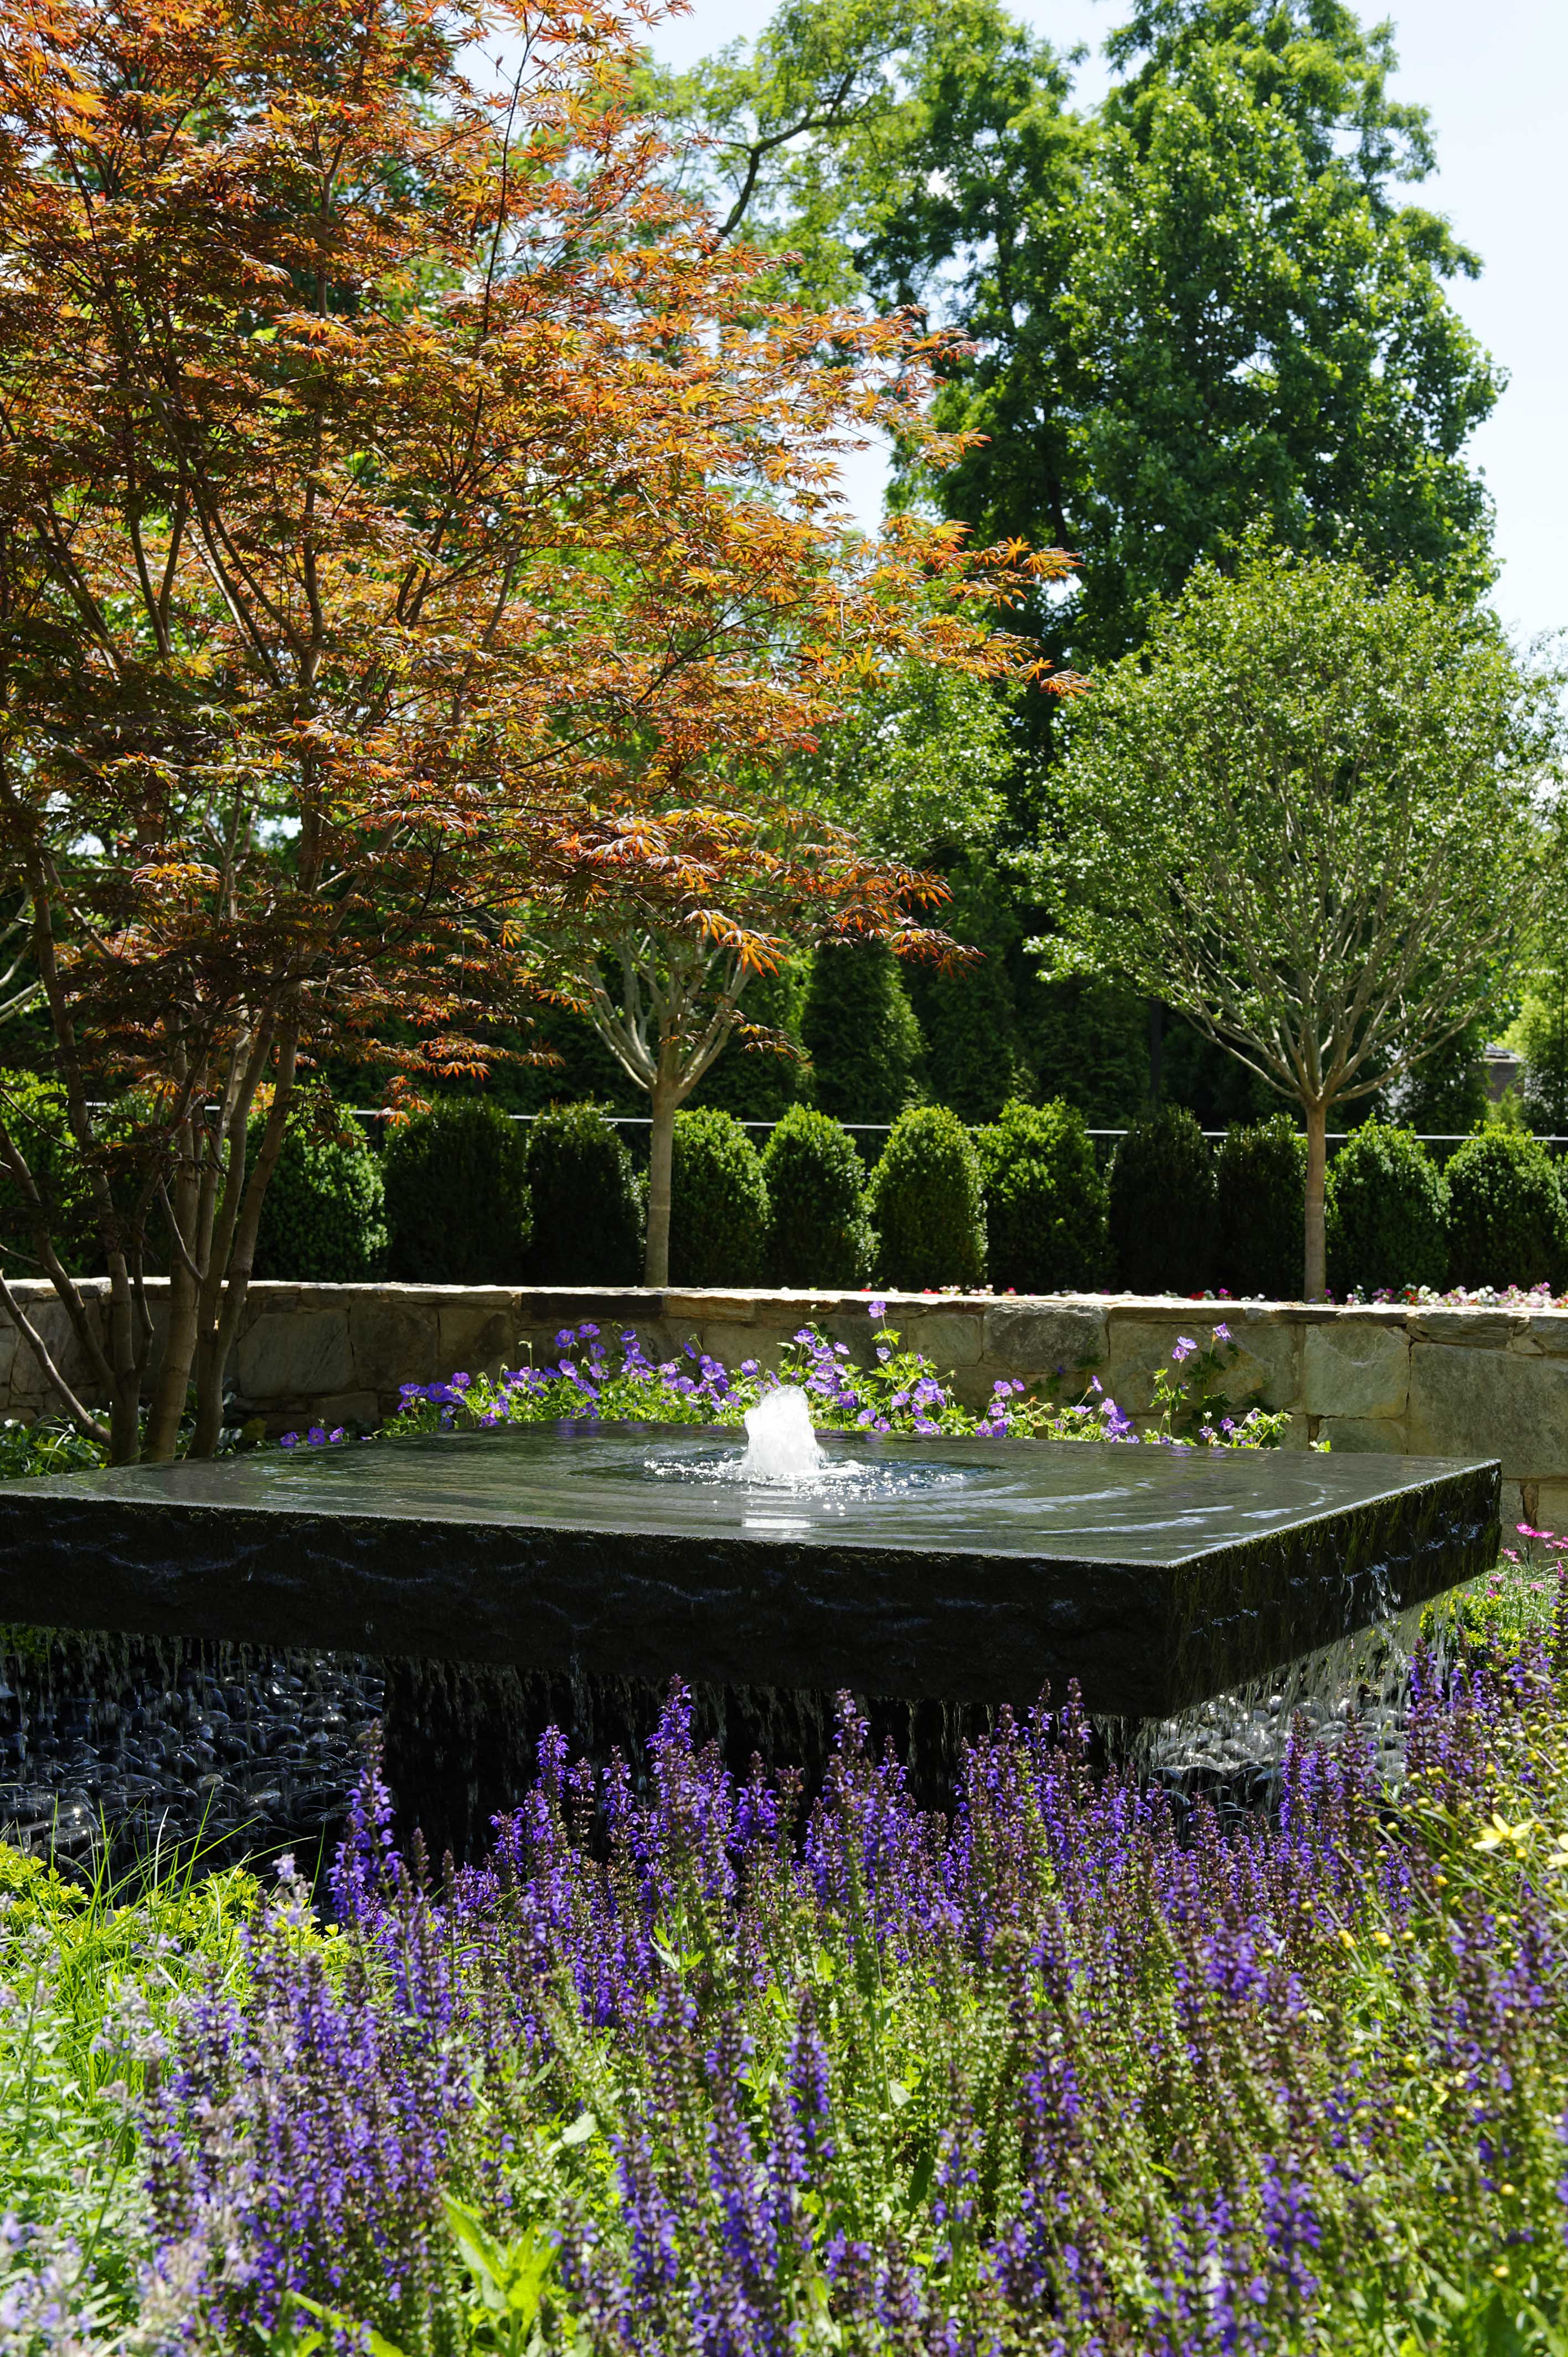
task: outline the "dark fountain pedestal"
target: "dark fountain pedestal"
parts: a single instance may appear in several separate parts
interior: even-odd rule
[[[637,1766],[670,1678],[692,1684],[698,1732],[716,1735],[737,1768],[754,1752],[819,1778],[832,1738],[834,1693],[848,1688],[904,1751],[927,1797],[947,1791],[959,1743],[1003,1703],[1021,1708],[1077,1681],[1089,1712],[1125,1721],[1160,1720],[1429,1598],[1487,1567],[1498,1548],[1500,1468],[1386,1457],[1192,1450],[1062,1443],[822,1437],[834,1480],[819,1495],[733,1480],[739,1435],[647,1426],[528,1427],[18,1482],[0,1487],[0,1620],[343,1651],[387,1662],[387,1763],[403,1808],[435,1847],[479,1848],[489,1813],[519,1797],[545,1724],[595,1757],[619,1744]]]

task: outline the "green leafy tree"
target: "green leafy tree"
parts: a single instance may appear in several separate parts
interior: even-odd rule
[[[1174,594],[1199,558],[1221,555],[1260,517],[1283,544],[1364,554],[1379,571],[1398,565],[1445,594],[1476,592],[1490,579],[1488,501],[1463,450],[1503,382],[1447,299],[1445,285],[1479,268],[1437,215],[1399,196],[1434,167],[1425,113],[1391,97],[1392,38],[1337,0],[1142,0],[1108,46],[1117,80],[1100,108],[1077,114],[1062,58],[990,0],[789,0],[749,51],[739,45],[659,92],[664,106],[714,135],[707,165],[722,185],[726,225],[794,254],[789,271],[824,290],[918,304],[972,342],[949,371],[935,414],[943,426],[983,436],[934,488],[940,507],[989,540],[1013,534],[1083,552],[1079,594],[1038,610],[1051,639],[1097,662],[1135,644],[1153,598]],[[913,452],[902,469],[903,496],[932,488]]]
[[[1045,947],[1157,993],[1299,1110],[1308,1145],[1304,1239],[1306,1297],[1325,1288],[1324,1175],[1329,1114],[1372,1094],[1454,1037],[1484,1006],[1531,931],[1543,885],[1536,802],[1557,744],[1547,683],[1521,673],[1493,619],[1440,604],[1401,580],[1381,590],[1357,565],[1252,550],[1230,579],[1207,566],[1157,619],[1146,651],[1112,665],[1080,705],[1062,788],[1067,833],[1042,861],[1060,889],[1060,934]]]
[[[908,992],[925,1045],[924,1078],[930,1099],[950,1105],[970,1123],[994,1120],[1012,1096],[1031,1092],[1032,1081],[1020,1039],[1010,953],[1022,938],[1023,926],[993,865],[971,854],[950,879],[953,897],[943,916],[953,936],[978,951],[977,957],[942,968],[932,963],[910,968]]]

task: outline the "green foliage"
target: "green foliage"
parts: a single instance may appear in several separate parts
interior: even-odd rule
[[[1019,997],[1021,1043],[1043,1096],[1062,1098],[1079,1108],[1090,1127],[1122,1127],[1145,1106],[1149,1096],[1149,1017],[1146,1000],[1115,983],[1095,978],[1048,979],[1036,975]]]
[[[529,1281],[535,1284],[636,1284],[642,1270],[643,1198],[627,1146],[596,1103],[586,1102],[549,1108],[529,1125],[526,1173],[533,1231],[525,1261]]]
[[[389,1239],[388,1273],[398,1281],[492,1285],[521,1282],[531,1229],[524,1128],[487,1098],[450,1095],[392,1131],[383,1150],[382,1168]]]
[[[716,1107],[679,1113],[675,1118],[672,1157],[670,1263],[671,1281],[681,1284],[751,1286],[764,1282],[769,1232],[768,1195],[757,1150],[735,1117]]]
[[[289,1115],[282,1148],[262,1209],[254,1270],[258,1277],[323,1283],[360,1283],[381,1274],[387,1244],[381,1169],[359,1124],[337,1109],[324,1091],[302,1090]],[[259,1114],[251,1122],[248,1150],[252,1159],[259,1149],[264,1120]]]
[[[850,705],[845,718],[823,733],[815,750],[797,762],[801,786],[872,851],[916,865],[949,867],[964,854],[991,841],[1005,812],[1004,792],[1015,758],[1009,726],[1011,697],[994,683],[912,662]]]
[[[70,1274],[85,1274],[98,1255],[90,1184],[68,1127],[66,1091],[60,1082],[29,1071],[0,1071],[0,1107],[47,1206],[55,1250]],[[12,1277],[44,1274],[35,1254],[20,1193],[7,1169],[0,1163],[0,1264]]]
[[[8,1417],[0,1422],[0,1481],[37,1474],[50,1475],[100,1468],[105,1461],[105,1449],[80,1432],[74,1424],[60,1418],[42,1418],[35,1422]]]
[[[778,1123],[762,1154],[761,1168],[769,1210],[768,1273],[770,1283],[790,1287],[855,1288],[870,1276],[875,1242],[865,1211],[865,1165],[854,1142],[839,1124],[816,1109],[795,1105]]]
[[[973,1286],[984,1283],[986,1269],[984,1214],[979,1157],[972,1136],[955,1114],[945,1106],[911,1107],[896,1120],[885,1149],[871,1176],[866,1205],[878,1239],[878,1279],[897,1289],[917,1290],[945,1286]]]
[[[0,1846],[0,2171],[11,2228],[0,2241],[0,2315],[6,2350],[26,2357],[59,2347],[104,2354],[128,2346],[119,2328],[136,2312],[141,2271],[151,2253],[136,2108],[177,2007],[234,1979],[242,1967],[240,1933],[257,1905],[258,1887],[249,1875],[230,1871],[198,1878],[191,1867],[69,1882],[47,1864]]]
[[[1536,1137],[1495,1127],[1466,1141],[1455,1152],[1446,1168],[1449,1216],[1449,1275],[1451,1283],[1467,1286],[1530,1286],[1547,1280],[1555,1291],[1568,1282],[1568,1210],[1558,1166]]]
[[[1559,726],[1544,679],[1520,673],[1494,618],[1445,606],[1402,583],[1380,589],[1356,565],[1297,560],[1252,546],[1229,573],[1205,568],[1156,619],[1146,650],[1110,667],[1075,707],[1060,792],[1062,834],[1042,856],[1041,883],[1059,895],[1061,931],[1048,946],[1058,963],[1102,966],[1214,1030],[1291,1095],[1315,1070],[1326,1105],[1367,1092],[1468,1006],[1478,1017],[1496,995],[1501,968],[1530,935],[1544,878],[1533,805],[1541,763],[1553,754]],[[1330,913],[1308,879],[1326,870],[1340,883]]]
[[[686,1101],[692,1108],[714,1104],[743,1121],[777,1121],[800,1097],[807,1069],[804,1058],[733,1037]],[[774,972],[757,974],[747,985],[739,1009],[743,1019],[799,1044],[806,980],[804,964],[789,960]]]
[[[925,1080],[931,1101],[949,1105],[969,1123],[993,1120],[1011,1096],[1030,1092],[1030,1077],[1022,1060],[1007,952],[1016,944],[1021,930],[993,867],[977,858],[968,858],[950,879],[953,899],[942,913],[943,925],[955,940],[982,952],[979,958],[945,972],[933,965],[911,967],[908,990],[925,1043]]]
[[[1400,1123],[1423,1135],[1465,1135],[1483,1126],[1488,1113],[1486,1068],[1482,1052],[1489,1035],[1485,1015],[1477,1017],[1453,1038],[1419,1062],[1387,1092]]]
[[[1109,1173],[1109,1211],[1111,1242],[1118,1284],[1135,1292],[1197,1293],[1209,1283],[1214,1243],[1214,1157],[1195,1117],[1186,1107],[1165,1105],[1139,1118],[1118,1143]]]
[[[1108,1194],[1079,1112],[1059,1100],[1037,1108],[1015,1100],[1006,1104],[998,1121],[976,1134],[985,1205],[989,1278],[994,1289],[1033,1293],[1089,1288],[1103,1283],[1109,1269]]]
[[[1216,1160],[1216,1279],[1229,1293],[1289,1300],[1300,1298],[1303,1282],[1306,1141],[1283,1112],[1259,1125],[1237,1125],[1228,1130]]]
[[[1444,1174],[1411,1130],[1369,1120],[1360,1125],[1330,1158],[1326,1181],[1329,1285],[1338,1294],[1443,1286],[1448,1260],[1448,1203]]]
[[[1523,1056],[1525,1063],[1520,1090],[1525,1115],[1534,1129],[1550,1135],[1568,1135],[1568,959],[1554,958],[1543,963],[1530,974],[1519,1016],[1507,1036],[1509,1044]]]
[[[1477,593],[1489,580],[1489,501],[1463,447],[1497,401],[1501,379],[1447,298],[1445,285],[1478,264],[1432,210],[1399,199],[1434,166],[1425,116],[1390,94],[1391,38],[1322,0],[1167,0],[1138,9],[1111,46],[1117,79],[1099,108],[1074,115],[1061,57],[993,0],[790,0],[749,52],[738,43],[678,81],[672,111],[720,136],[712,156],[721,213],[739,203],[747,233],[802,257],[789,269],[817,292],[922,303],[972,340],[972,353],[946,374],[937,418],[983,437],[931,487],[944,509],[986,542],[1009,535],[1086,551],[1077,597],[1039,616],[1052,641],[1095,665],[1137,644],[1153,600],[1176,593],[1197,559],[1220,556],[1260,517],[1287,544],[1367,552],[1380,574],[1400,565],[1445,595]]]
[[[916,1094],[922,1051],[921,1035],[897,962],[884,943],[823,944],[814,955],[801,1017],[801,1039],[812,1060],[814,1099],[820,1108],[843,1122],[891,1123]]]

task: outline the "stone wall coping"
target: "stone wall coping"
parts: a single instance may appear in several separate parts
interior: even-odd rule
[[[1053,1294],[840,1291],[804,1288],[407,1284],[381,1280],[347,1284],[253,1279],[247,1297],[257,1311],[338,1308],[371,1303],[438,1307],[461,1303],[478,1311],[510,1309],[526,1325],[561,1322],[585,1310],[665,1321],[685,1316],[746,1323],[771,1310],[838,1317],[866,1309],[871,1299],[886,1300],[889,1323],[921,1316],[984,1315],[1000,1309],[1079,1308],[1107,1317],[1205,1324],[1271,1322],[1303,1326],[1363,1323],[1410,1329],[1423,1340],[1478,1340],[1487,1329],[1520,1335],[1540,1319],[1568,1318],[1568,1310],[1517,1305],[1334,1304],[1099,1292],[1061,1292]],[[57,1298],[48,1278],[14,1278],[11,1289],[26,1306]],[[109,1279],[102,1276],[77,1280],[87,1297],[108,1295]],[[160,1301],[167,1280],[153,1278],[145,1288],[153,1303]]]

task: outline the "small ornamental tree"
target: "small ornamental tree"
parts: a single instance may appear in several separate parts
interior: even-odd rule
[[[642,9],[522,0],[499,15],[519,66],[507,91],[477,85],[476,23],[432,0],[9,1],[0,33],[0,868],[7,942],[43,1011],[109,1297],[104,1324],[59,1250],[59,1215],[0,1102],[0,1159],[26,1209],[30,1259],[53,1282],[105,1415],[74,1389],[3,1273],[0,1300],[63,1407],[119,1461],[171,1455],[193,1380],[197,1453],[217,1444],[225,1379],[301,1062],[363,1051],[406,1073],[479,1069],[478,1018],[517,1022],[535,977],[510,926],[527,907],[605,916],[610,939],[634,942],[650,907],[678,945],[678,982],[650,1071],[667,1176],[668,1110],[734,1023],[740,977],[769,958],[780,902],[736,898],[735,835],[683,822],[724,778],[799,748],[878,660],[1005,665],[940,585],[992,580],[952,528],[909,522],[852,558],[823,488],[835,454],[881,421],[940,457],[920,406],[936,347],[908,319],[810,314],[768,297],[758,261],[667,186],[660,139],[623,106]],[[836,921],[888,922],[894,894],[811,880]],[[161,1265],[170,1279],[161,1327],[145,1289]]]
[[[1370,1094],[1456,1034],[1482,1006],[1531,930],[1541,888],[1535,808],[1555,745],[1543,684],[1522,676],[1493,619],[1423,596],[1399,580],[1381,589],[1354,565],[1280,558],[1251,548],[1230,578],[1206,567],[1155,622],[1147,648],[1114,665],[1080,702],[1064,781],[1059,838],[1044,863],[1059,893],[1063,962],[1104,966],[1177,1008],[1300,1110],[1307,1144],[1304,1244],[1305,1296],[1325,1291],[1325,1140],[1331,1113]]]

